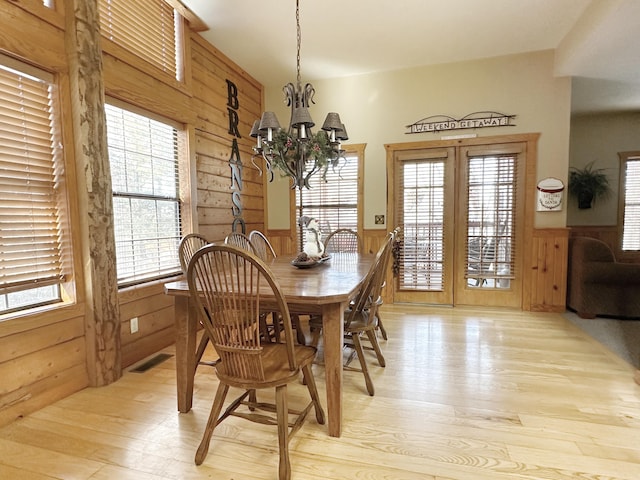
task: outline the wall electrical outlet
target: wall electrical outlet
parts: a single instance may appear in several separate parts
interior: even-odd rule
[[[135,318],[131,318],[130,323],[130,331],[132,334],[138,332],[139,327],[138,322],[138,317],[133,317]]]

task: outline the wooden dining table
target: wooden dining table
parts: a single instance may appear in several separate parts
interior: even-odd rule
[[[309,268],[297,268],[290,263],[292,259],[285,256],[278,257],[268,264],[279,284],[285,297],[291,313],[302,314],[321,314],[323,324],[323,341],[327,404],[328,434],[335,437],[341,436],[342,420],[342,355],[344,328],[343,321],[343,312],[356,294],[374,260],[374,254],[334,253],[329,260]],[[189,291],[186,279],[165,284],[165,293],[175,297],[176,358],[177,401],[179,412],[188,412],[192,406],[195,369],[196,367],[195,356],[198,325],[197,312],[189,299]]]

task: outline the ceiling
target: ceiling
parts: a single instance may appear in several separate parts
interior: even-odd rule
[[[636,48],[640,19],[640,0],[449,0],[300,0],[301,46],[301,73],[303,81],[347,76],[551,49],[556,50],[556,76],[573,76],[572,113],[581,113],[640,110],[640,48]],[[266,87],[281,86],[296,79],[296,35],[295,0],[181,0],[209,28],[200,34]]]

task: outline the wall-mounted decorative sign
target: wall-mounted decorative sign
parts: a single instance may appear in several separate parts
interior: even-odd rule
[[[406,126],[410,130],[405,133],[410,134],[430,132],[438,132],[447,130],[468,129],[473,129],[491,127],[516,126],[512,122],[516,115],[509,115],[491,111],[484,111],[469,114],[459,119],[444,115],[437,115],[425,118]]]
[[[229,160],[231,172],[232,208],[233,215],[232,232],[246,233],[246,227],[245,222],[242,216],[243,212],[242,199],[241,194],[243,186],[242,173],[243,166],[237,139],[241,137],[238,128],[239,119],[238,114],[239,107],[238,92],[236,85],[231,81],[227,79],[227,108],[229,120],[229,124],[228,133],[234,137],[232,141],[231,154]]]
[[[538,195],[537,202],[537,211],[560,211],[562,208],[562,204],[564,185],[560,179],[549,177],[539,181],[537,185],[537,191]]]

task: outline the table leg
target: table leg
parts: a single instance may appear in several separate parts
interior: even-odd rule
[[[196,333],[196,311],[192,307],[188,296],[176,296],[174,306],[175,323],[176,333],[176,373],[177,395],[178,408],[179,412],[186,413],[191,409],[193,396],[195,365]]]
[[[337,303],[323,306],[322,314],[323,324],[323,340],[326,384],[328,427],[329,436],[340,437],[341,433],[342,417],[342,355],[344,330],[343,319],[343,312],[347,305],[345,304]]]

